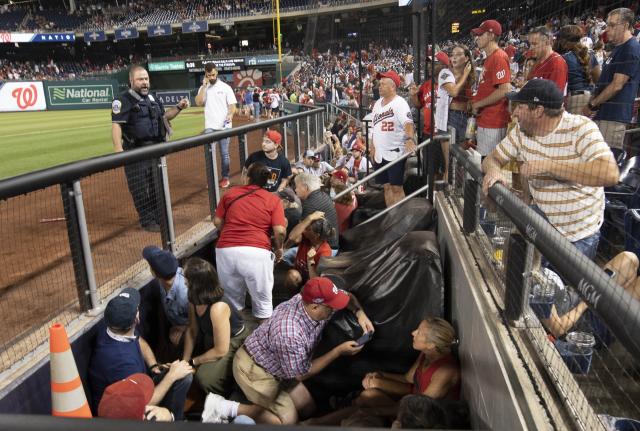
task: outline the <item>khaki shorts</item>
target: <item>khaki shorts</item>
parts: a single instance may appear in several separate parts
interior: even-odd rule
[[[600,130],[606,143],[612,148],[624,149],[625,132],[627,128],[627,124],[619,122],[602,120],[596,120],[595,122]]]
[[[579,115],[583,115],[582,113],[584,108],[588,103],[591,97],[591,93],[588,91],[586,91],[582,94],[569,95],[566,100],[566,110],[570,113]]]
[[[291,418],[292,413],[296,411],[293,401],[287,390],[289,386],[286,381],[280,381],[254,362],[243,346],[236,353],[233,363],[233,374],[236,381],[249,401],[268,410],[280,418],[283,423],[287,423],[287,418]]]

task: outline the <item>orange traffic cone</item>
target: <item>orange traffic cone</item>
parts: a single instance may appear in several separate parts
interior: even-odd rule
[[[67,335],[63,325],[56,323],[50,327],[50,357],[51,379],[52,405],[52,415],[66,417],[91,418],[92,416],[77,368],[73,354],[71,350]]]

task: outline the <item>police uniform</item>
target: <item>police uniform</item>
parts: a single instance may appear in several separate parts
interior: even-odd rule
[[[122,129],[123,150],[129,150],[155,144],[166,140],[168,124],[164,118],[165,111],[161,102],[155,99],[152,95],[142,96],[130,89],[120,94],[112,103],[112,122],[120,124]],[[158,202],[152,174],[153,160],[146,160],[124,166],[129,190],[131,194],[143,228],[159,224],[159,213]]]

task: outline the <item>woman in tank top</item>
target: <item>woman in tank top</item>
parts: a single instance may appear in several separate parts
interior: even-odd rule
[[[249,331],[245,329],[242,317],[223,298],[224,291],[219,281],[217,273],[210,263],[202,259],[195,257],[188,260],[184,268],[184,274],[187,282],[189,305],[189,328],[186,332],[183,355],[183,359],[188,361],[196,370],[195,377],[202,388],[207,392],[212,392],[223,395],[227,395],[233,385],[232,366],[233,358],[237,349],[241,346]]]
[[[452,326],[445,319],[431,317],[422,321],[416,330],[412,332],[414,349],[420,352],[418,357],[410,369],[405,374],[398,374],[378,371],[366,374],[362,382],[363,390],[353,402],[352,406],[329,414],[320,418],[316,418],[306,421],[306,425],[337,425],[358,411],[363,410],[372,415],[382,416],[391,420],[397,416],[399,401],[404,395],[415,394],[425,395],[435,399],[459,400],[461,377],[459,365],[451,350],[452,346],[457,343],[455,332]]]

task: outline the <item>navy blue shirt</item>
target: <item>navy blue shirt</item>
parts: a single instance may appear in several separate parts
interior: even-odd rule
[[[117,341],[107,334],[107,328],[103,321],[98,333],[89,368],[89,378],[92,396],[92,403],[93,411],[97,413],[98,406],[106,387],[115,382],[128,377],[133,374],[138,373],[146,373],[146,368],[140,347],[138,339],[127,341]]]
[[[161,102],[152,95],[142,96],[136,93],[131,90],[127,90],[114,99],[112,103],[112,122],[120,124],[122,128],[123,140],[123,145],[125,150],[139,147],[148,143],[165,141],[165,132],[162,118],[165,114],[164,108]]]
[[[633,105],[638,89],[638,84],[640,80],[640,44],[635,38],[631,38],[625,43],[615,47],[608,58],[603,65],[602,73],[597,84],[596,94],[599,94],[608,85],[612,82],[615,73],[623,74],[629,76],[629,79],[618,93],[608,101],[602,104],[595,117],[596,120],[603,120],[630,123],[632,118]]]
[[[593,91],[593,86],[590,82],[590,77],[585,74],[583,67],[576,55],[574,51],[569,51],[562,55],[568,65],[568,89],[569,93],[573,91]],[[598,65],[597,60],[593,53],[589,53],[589,71]]]

